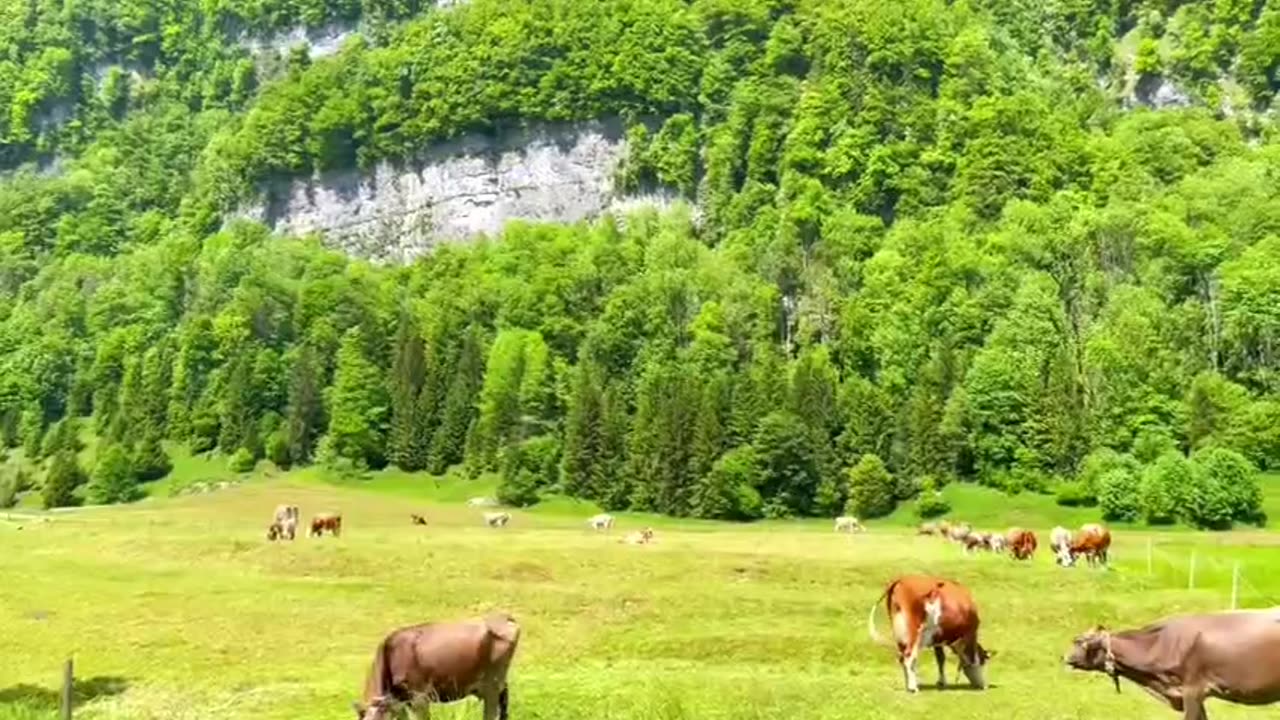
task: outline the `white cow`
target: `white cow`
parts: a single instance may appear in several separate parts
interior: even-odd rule
[[[836,518],[834,528],[835,532],[853,532],[864,531],[865,529],[856,517],[846,516],[841,516]]]
[[[637,545],[648,544],[653,542],[654,532],[651,528],[646,528],[642,530],[630,533],[619,541],[626,544]]]
[[[589,518],[587,522],[595,531],[612,529],[614,522],[614,517],[608,514],[602,513]]]
[[[988,546],[992,552],[999,553],[1003,553],[1007,547],[1007,542],[1003,534],[992,532],[988,539]]]
[[[278,526],[279,537],[294,540],[299,519],[299,510],[297,506],[293,505],[281,505],[276,508],[273,520],[274,524]]]
[[[1072,532],[1061,526],[1056,526],[1051,530],[1050,537],[1050,547],[1057,563],[1064,566],[1071,564],[1070,552],[1070,548],[1072,537]]]
[[[496,501],[490,498],[484,497],[473,497],[467,501],[467,506],[480,507],[494,507],[498,505]]]
[[[971,526],[967,523],[962,523],[951,526],[948,531],[947,536],[949,540],[959,543],[963,543],[969,536],[972,532]]]
[[[511,519],[510,513],[505,512],[490,512],[484,514],[484,519],[487,526],[492,527],[505,527]]]

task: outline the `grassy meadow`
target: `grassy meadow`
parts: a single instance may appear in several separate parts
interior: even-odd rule
[[[306,474],[269,477],[264,473],[240,485],[212,493],[167,497],[163,491],[134,506],[39,514],[20,509],[0,516],[0,720],[54,718],[61,662],[73,653],[79,680],[76,718],[110,720],[262,720],[350,718],[376,643],[394,626],[508,608],[525,628],[512,675],[514,718],[618,720],[892,718],[984,719],[1167,718],[1175,715],[1129,684],[1118,696],[1102,676],[1071,673],[1059,661],[1075,634],[1096,622],[1129,627],[1175,612],[1227,607],[1233,562],[1242,562],[1241,605],[1269,606],[1280,593],[1280,547],[1271,533],[1116,532],[1112,571],[1056,568],[1044,548],[1050,523],[1092,519],[1033,496],[1004,501],[976,488],[954,488],[955,515],[990,529],[1025,523],[1041,533],[1042,550],[1030,564],[990,555],[967,556],[956,546],[913,536],[906,512],[871,525],[865,535],[835,535],[828,521],[766,522],[744,526],[621,515],[612,534],[592,534],[582,521],[594,509],[561,500],[514,514],[509,528],[489,530],[462,500],[484,490],[387,474],[369,483],[330,484]],[[906,572],[935,572],[970,585],[981,607],[983,644],[994,650],[988,692],[935,691],[932,658],[921,660],[922,694],[907,696],[892,648],[874,645],[867,634],[867,612],[891,577]],[[304,516],[330,509],[344,513],[343,537],[268,544],[263,531],[276,503],[299,503]],[[658,527],[657,544],[636,548],[616,542],[623,533],[644,523]],[[480,718],[479,704],[469,702],[435,709],[434,718]],[[1216,703],[1214,718],[1247,717],[1244,709]],[[1197,554],[1196,590],[1187,589],[1190,554]],[[429,527],[411,526],[409,512],[425,513]],[[878,610],[877,627],[887,636],[888,622]],[[949,657],[948,676],[960,679]]]

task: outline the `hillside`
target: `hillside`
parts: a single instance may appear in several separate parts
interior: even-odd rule
[[[1264,521],[1256,471],[1280,465],[1280,206],[1274,100],[1280,81],[1280,8],[1273,2],[1097,3],[654,0],[473,0],[444,6],[387,0],[302,2],[2,3],[0,28],[0,232],[0,439],[10,450],[3,486],[29,488],[48,504],[128,501],[169,471],[173,443],[241,472],[263,459],[349,477],[390,464],[412,473],[500,474],[503,500],[521,506],[553,492],[615,508],[726,519],[891,512],[915,498],[928,512],[935,488],[955,481],[1052,495],[1115,520],[1221,528]],[[363,222],[355,240],[278,235]],[[585,128],[616,127],[582,151]]]

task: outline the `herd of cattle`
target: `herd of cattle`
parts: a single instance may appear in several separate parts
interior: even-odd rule
[[[1135,683],[1190,720],[1208,720],[1204,704],[1209,697],[1246,705],[1268,705],[1280,701],[1280,607],[1267,610],[1220,612],[1173,617],[1139,629],[1113,632],[1099,625],[1077,637],[1062,661],[1072,669],[1102,673],[1112,679],[1118,693],[1120,677]],[[520,638],[520,627],[510,614],[499,612],[477,620],[430,623],[395,629],[378,644],[361,701],[354,704],[357,720],[388,720],[402,708],[427,713],[431,703],[448,703],[474,696],[482,702],[484,720],[509,720],[510,695],[507,678]],[[905,575],[892,580],[872,605],[867,627],[873,643],[883,643],[874,619],[882,601],[889,619],[907,692],[919,691],[917,665],[920,654],[932,649],[938,668],[938,687],[946,687],[945,663],[947,647],[957,656],[960,671],[975,689],[986,689],[986,666],[995,653],[978,642],[980,619],[976,601],[968,587],[949,579],[926,575]],[[939,537],[973,551],[1008,552],[1015,560],[1033,559],[1039,543],[1034,531],[1014,527],[1002,533],[977,531],[966,523],[937,522],[920,525],[917,535]],[[1074,533],[1057,526],[1048,534],[1056,564],[1072,567],[1082,556],[1092,565],[1108,563],[1111,534],[1104,526],[1088,523]],[[268,539],[294,539],[300,516],[296,505],[278,506],[268,531]],[[334,512],[313,516],[309,535],[340,534],[341,516]],[[865,532],[859,519],[843,515],[835,520],[836,532]],[[489,511],[482,515],[487,527],[502,528],[512,520],[509,512]],[[602,513],[586,520],[594,531],[612,531],[616,518]],[[644,545],[654,541],[654,531],[647,527],[624,537],[621,542]],[[497,504],[479,497],[468,502],[471,506],[493,507]],[[413,525],[427,525],[424,516],[411,514]]]

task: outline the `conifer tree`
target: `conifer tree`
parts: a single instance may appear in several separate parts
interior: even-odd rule
[[[562,484],[567,494],[587,498],[598,498],[603,488],[603,467],[602,442],[604,411],[603,394],[599,379],[600,371],[597,365],[589,360],[584,360],[573,372],[573,382],[565,421],[564,444],[561,467]]]
[[[87,488],[89,501],[95,504],[108,504],[129,502],[135,500],[139,495],[137,480],[132,468],[126,448],[119,444],[112,444],[101,453],[94,468],[92,478]]]
[[[304,343],[298,351],[290,370],[286,424],[287,456],[289,462],[295,464],[306,464],[312,460],[316,441],[324,426],[322,394],[318,386],[317,369],[313,350],[310,345]]]
[[[468,433],[475,415],[475,402],[484,372],[482,342],[479,329],[473,326],[465,334],[441,415],[441,421],[432,440],[429,471],[435,474],[443,473],[448,467],[462,461]]]
[[[338,352],[333,382],[328,391],[329,423],[327,431],[327,439],[335,456],[365,467],[379,467],[384,464],[386,425],[389,411],[385,389],[380,371],[365,355],[364,342],[358,328],[352,328],[344,336]]]
[[[43,506],[47,509],[57,507],[64,507],[78,504],[74,492],[86,479],[75,452],[68,449],[62,449],[53,457],[45,480],[42,494]]]
[[[390,460],[402,470],[411,471],[421,470],[425,464],[425,458],[419,450],[421,446],[418,423],[421,419],[418,403],[424,380],[425,367],[423,342],[413,316],[406,310],[401,313],[395,341],[395,356],[389,384],[390,390],[391,414],[388,444]]]

